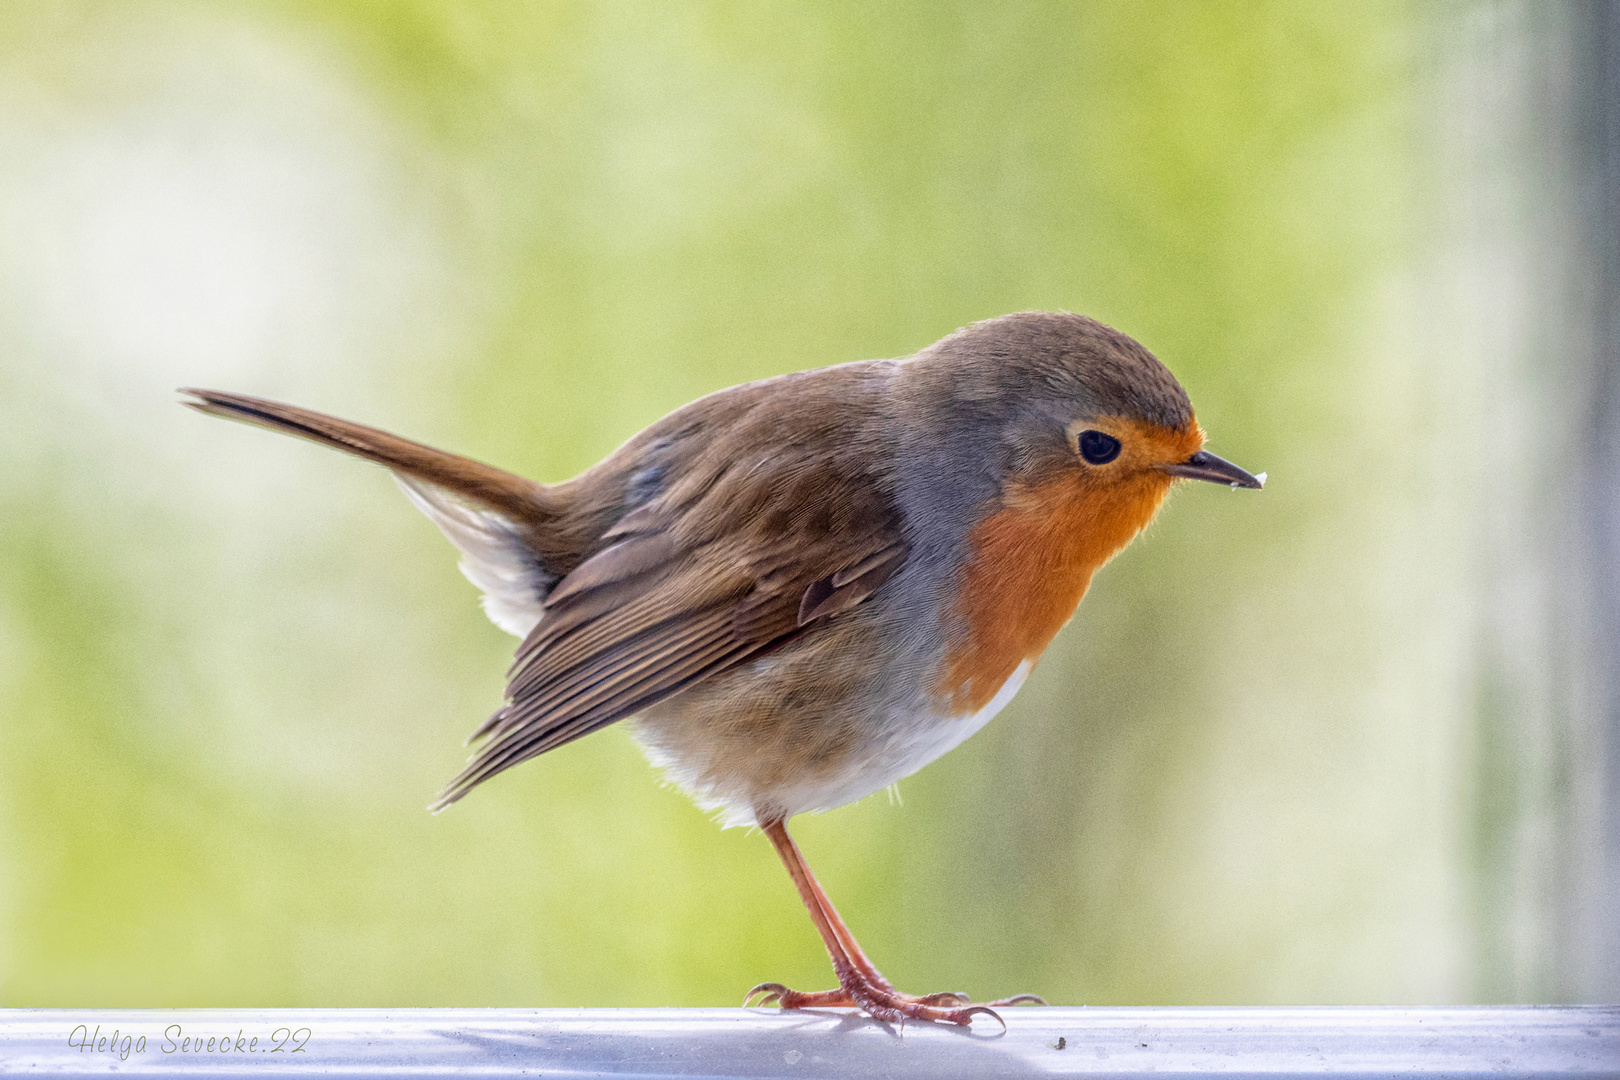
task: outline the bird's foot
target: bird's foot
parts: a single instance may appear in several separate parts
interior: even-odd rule
[[[991,1017],[1005,1028],[1005,1022],[993,1009],[1024,1003],[1046,1005],[1045,1001],[1036,995],[1023,994],[987,1003],[973,1004],[965,993],[943,992],[919,997],[898,992],[879,975],[871,977],[854,970],[841,973],[840,989],[817,992],[800,992],[776,983],[763,983],[753,988],[745,998],[744,1005],[777,1005],[784,1010],[823,1007],[856,1007],[877,1019],[889,1022],[901,1022],[908,1019],[969,1025],[976,1014]]]

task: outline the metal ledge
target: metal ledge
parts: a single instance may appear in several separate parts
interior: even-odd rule
[[[347,1077],[517,1076],[572,1077],[966,1077],[1200,1075],[1287,1077],[1620,1077],[1620,1006],[1509,1008],[1015,1008],[1004,1010],[1008,1031],[981,1020],[970,1029],[914,1024],[894,1028],[840,1009],[778,1014],[775,1010],[683,1009],[0,1010],[0,1073],[11,1075],[97,1076],[116,1072],[148,1076],[261,1077],[339,1073]]]

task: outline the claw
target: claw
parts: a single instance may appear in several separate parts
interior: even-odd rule
[[[1048,1002],[1043,998],[1034,994],[1025,993],[998,1000],[987,1004],[999,1007],[1003,1007],[1024,1004],[1029,1004],[1043,1006],[1048,1006]]]
[[[742,1007],[747,1008],[754,1004],[764,1007],[781,1000],[789,992],[787,988],[781,984],[768,982],[759,984],[752,988],[745,997]],[[757,995],[763,995],[757,1003],[753,1000]]]
[[[974,1015],[986,1015],[996,1020],[1002,1027],[1004,1034],[1007,1030],[1007,1026],[1004,1020],[995,1010],[983,1005],[976,1005],[963,1009],[955,1010],[944,1018],[950,1021],[963,1026],[970,1025]]]

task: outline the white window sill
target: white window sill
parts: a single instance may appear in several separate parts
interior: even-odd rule
[[[1008,1032],[982,1019],[969,1029],[913,1024],[893,1028],[840,1009],[785,1014],[763,1009],[452,1009],[0,1010],[0,1073],[81,1076],[114,1073],[230,1077],[338,1073],[348,1077],[424,1077],[445,1075],[579,1077],[1000,1077],[1046,1075],[1228,1075],[1372,1077],[1620,1077],[1620,1006],[1508,1008],[1005,1008]]]

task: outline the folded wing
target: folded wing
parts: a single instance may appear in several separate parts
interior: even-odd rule
[[[902,566],[908,553],[897,512],[867,445],[818,439],[803,448],[779,446],[766,456],[742,450],[756,445],[743,430],[734,445],[721,438],[656,496],[628,514],[604,536],[605,546],[560,581],[546,599],[544,615],[517,652],[508,687],[509,702],[473,736],[485,742],[435,806],[442,809],[499,772],[651,706],[699,681],[753,659],[862,603]]]

